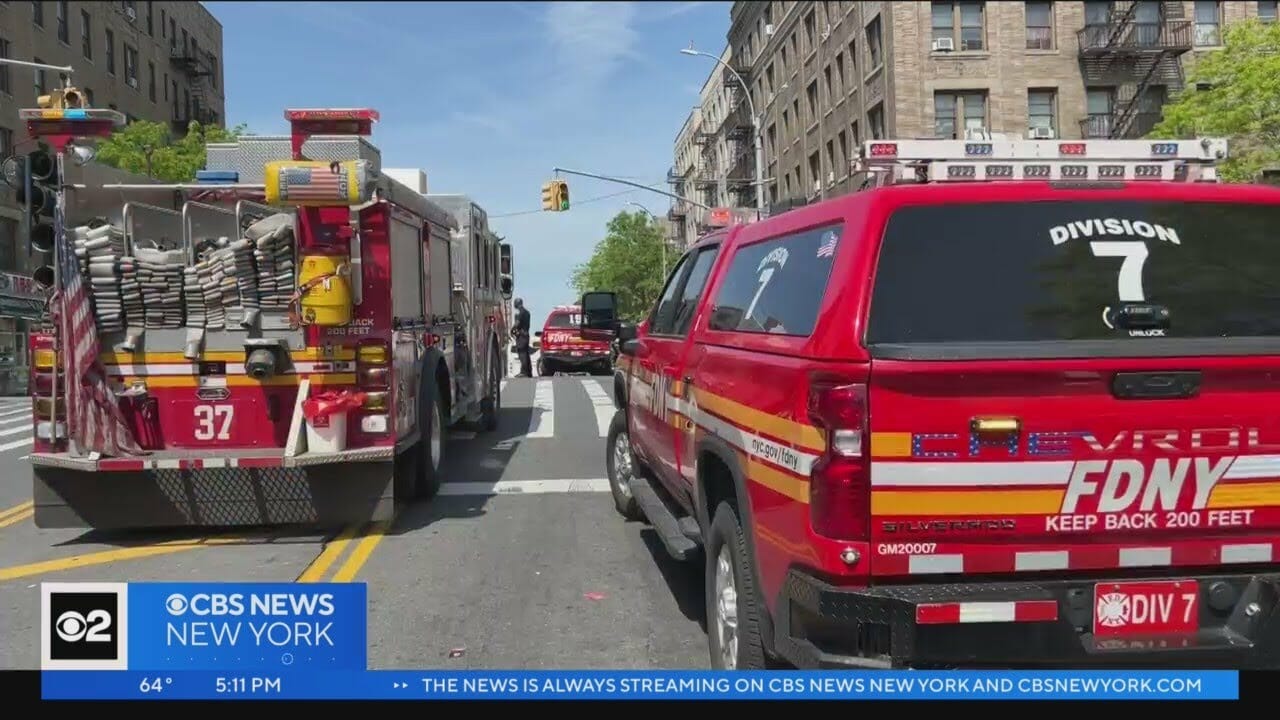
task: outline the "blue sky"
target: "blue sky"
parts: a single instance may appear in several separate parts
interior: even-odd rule
[[[583,200],[626,191],[627,187],[584,178],[568,178],[574,204],[570,212],[493,216],[540,209],[540,189],[555,166],[629,178],[645,184],[662,182],[672,161],[673,140],[715,63],[708,58],[682,55],[677,50],[690,45],[717,55],[724,49],[730,2],[322,3],[206,2],[223,26],[227,124],[247,123],[252,133],[286,133],[285,107],[374,107],[382,115],[372,137],[387,167],[420,167],[428,173],[429,192],[465,192],[489,212],[494,229],[514,245],[517,290],[539,326],[552,305],[575,300],[567,282],[572,266],[588,259],[609,218],[635,200],[661,216],[669,206],[666,197],[640,190],[583,205]]]

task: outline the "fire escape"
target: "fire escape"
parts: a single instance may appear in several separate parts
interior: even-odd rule
[[[171,66],[178,75],[187,79],[187,94],[180,105],[175,97],[172,122],[176,131],[185,134],[188,123],[194,121],[206,126],[219,123],[219,117],[209,101],[210,92],[209,81],[215,70],[212,54],[200,52],[189,44],[183,46],[176,46],[171,50],[170,61]]]
[[[745,90],[733,73],[726,69],[723,74],[723,81],[728,97],[728,111],[722,125],[724,129],[729,158],[727,165],[728,190],[733,196],[735,205],[742,207],[753,207],[755,203],[754,168],[754,129]],[[735,67],[735,71],[745,79],[749,77],[750,67]]]
[[[695,154],[693,175],[693,187],[696,191],[696,199],[706,205],[714,207],[717,203],[717,190],[720,180],[717,173],[716,152],[717,129],[709,123],[699,125],[694,137],[694,143],[698,148]],[[704,212],[694,213],[696,233],[700,235],[709,230],[708,218]]]
[[[1181,56],[1193,48],[1193,23],[1184,17],[1183,2],[1143,2],[1112,3],[1105,17],[1091,17],[1086,3],[1086,26],[1077,32],[1081,69],[1090,94],[1088,115],[1080,124],[1083,138],[1135,138],[1145,136],[1161,119],[1161,105],[1171,100],[1181,91],[1184,81]]]
[[[689,210],[687,205],[683,200],[672,199],[667,218],[671,227],[672,237],[668,239],[677,246],[682,246],[685,235],[685,227]],[[682,197],[687,197],[687,181],[693,171],[693,165],[688,165],[683,171],[673,166],[669,169],[667,175],[667,182],[671,187],[671,192]]]

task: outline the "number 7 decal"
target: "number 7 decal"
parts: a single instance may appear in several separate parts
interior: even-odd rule
[[[1135,241],[1094,241],[1089,244],[1095,257],[1119,257],[1123,258],[1118,277],[1118,294],[1120,302],[1145,302],[1145,296],[1143,286],[1143,267],[1149,253],[1145,242]]]

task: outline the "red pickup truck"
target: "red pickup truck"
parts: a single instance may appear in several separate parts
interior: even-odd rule
[[[555,307],[546,320],[543,330],[534,333],[540,340],[538,367],[538,375],[551,376],[557,372],[588,371],[594,374],[609,374],[613,367],[610,340],[589,340],[581,338],[579,331],[581,312],[579,306],[565,305]]]
[[[615,332],[622,344],[613,386],[619,410],[607,439],[607,468],[618,512],[651,523],[673,557],[705,563],[710,658],[714,668],[762,668],[782,660],[801,667],[1106,666],[1277,667],[1280,661],[1280,419],[1280,216],[1280,188],[1213,183],[1222,140],[1034,142],[872,141],[863,156],[887,176],[876,187],[708,235],[679,259],[649,317],[636,327],[616,321],[616,296],[603,291],[583,295],[583,336]]]

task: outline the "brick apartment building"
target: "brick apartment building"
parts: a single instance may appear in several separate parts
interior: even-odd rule
[[[191,119],[207,124],[223,124],[225,103],[222,60],[222,26],[200,2],[89,2],[0,0],[0,57],[74,68],[72,84],[83,91],[90,106],[117,109],[129,118],[171,123],[176,132],[183,132]],[[12,191],[0,182],[0,394],[13,383],[5,378],[25,377],[25,317],[29,317],[31,260],[27,255],[20,211]],[[33,149],[24,143],[27,132],[18,119],[18,108],[36,106],[36,98],[60,86],[59,72],[0,64],[0,159]]]
[[[1277,0],[1233,1],[1192,0],[1183,2],[1010,1],[994,2],[734,2],[728,39],[733,67],[749,82],[764,140],[766,204],[775,211],[850,192],[859,178],[851,177],[850,163],[865,140],[888,137],[963,137],[971,129],[1031,138],[1072,138],[1140,137],[1159,121],[1161,106],[1185,89],[1186,71],[1197,55],[1221,46],[1224,25],[1252,17],[1275,21]],[[751,119],[739,94],[716,130],[730,141],[735,176],[752,177]],[[754,201],[751,185],[739,185],[735,204],[749,207]]]

